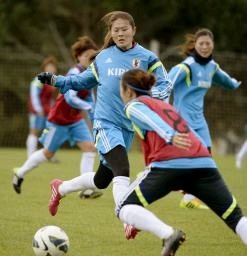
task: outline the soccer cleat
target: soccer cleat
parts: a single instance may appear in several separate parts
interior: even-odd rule
[[[186,201],[182,199],[180,202],[179,207],[180,205],[180,208],[198,209],[206,210],[209,209],[208,206],[207,206],[199,200],[198,199],[194,199],[190,201]]]
[[[136,235],[141,231],[137,229],[132,225],[124,223],[124,229],[125,237],[127,240],[134,239],[135,239]]]
[[[86,189],[85,191],[81,191],[79,194],[79,197],[82,199],[94,199],[99,197],[103,195],[103,193],[102,192],[98,190]]]
[[[18,171],[18,168],[14,168],[13,170],[14,174],[12,181],[12,184],[14,189],[17,194],[20,194],[21,192],[21,185],[23,181],[23,178],[17,177],[19,176],[15,173]]]
[[[63,182],[64,181],[57,179],[55,179],[50,182],[51,194],[52,192],[49,202],[49,206],[48,204],[49,211],[52,216],[55,216],[57,212],[59,204],[60,201],[62,197],[58,190],[58,188]]]
[[[175,230],[174,232],[168,239],[164,239],[163,242],[163,248],[161,254],[161,256],[174,256],[177,250],[181,244],[185,241],[186,237],[185,233],[184,232],[179,230]]]

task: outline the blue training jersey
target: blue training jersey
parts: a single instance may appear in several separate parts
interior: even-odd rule
[[[74,90],[69,90],[64,94],[64,98],[67,104],[76,109],[83,110],[88,110],[89,117],[91,121],[93,121],[94,109],[95,102],[95,98],[93,93],[92,90],[88,90],[88,95],[83,99],[78,96],[78,92]],[[86,70],[85,69],[85,68],[79,64],[77,64],[77,65],[69,69],[69,70],[66,75],[66,76],[77,75]]]
[[[57,76],[56,79],[55,86],[60,88],[61,92],[63,93],[70,89],[79,90],[85,88],[91,88],[98,85],[97,92],[97,97],[94,118],[96,120],[112,122],[116,126],[132,131],[133,129],[130,120],[125,115],[123,110],[124,108],[124,104],[120,96],[120,80],[123,73],[131,69],[137,68],[152,72],[154,73],[157,79],[156,86],[160,91],[164,91],[166,88],[171,86],[171,83],[166,71],[161,62],[154,53],[144,48],[138,44],[135,44],[134,47],[126,51],[122,50],[115,45],[101,51],[96,57],[93,63],[89,66],[87,70],[77,75],[67,77],[61,76]]]
[[[234,89],[238,88],[240,83],[235,79],[230,77],[226,72],[224,72],[214,60],[209,61],[207,64],[203,65],[195,61],[194,57],[191,56],[186,58],[183,62],[175,66],[170,70],[168,74],[172,81],[174,87],[173,90],[174,100],[173,104],[176,109],[189,124],[194,130],[201,126],[204,121],[204,117],[203,113],[204,107],[204,98],[209,88],[213,85],[220,85],[226,88],[230,89]]]

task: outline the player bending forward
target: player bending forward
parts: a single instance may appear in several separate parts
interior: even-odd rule
[[[185,239],[185,234],[181,231],[177,230],[166,224],[144,207],[165,196],[170,192],[174,190],[183,190],[194,195],[200,199],[222,219],[228,227],[232,229],[242,239],[243,243],[247,245],[247,217],[243,216],[242,212],[235,199],[228,189],[219,172],[215,163],[206,147],[201,142],[195,132],[189,128],[187,124],[171,105],[165,102],[151,98],[149,95],[151,87],[155,82],[155,78],[152,74],[141,70],[135,69],[124,73],[121,83],[121,96],[125,104],[125,112],[127,116],[132,122],[142,140],[142,144],[144,151],[145,164],[150,167],[139,177],[132,184],[129,190],[119,204],[116,211],[118,216],[123,222],[133,226],[138,230],[148,231],[152,233],[162,240],[165,245],[161,253],[162,256],[168,256],[175,255],[175,252]]]

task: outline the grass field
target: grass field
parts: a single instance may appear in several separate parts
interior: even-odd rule
[[[33,171],[26,177],[23,186],[23,193],[19,196],[13,191],[11,183],[12,176],[11,169],[21,164],[25,158],[25,149],[0,149],[0,157],[1,161],[0,174],[0,256],[34,256],[31,245],[32,238],[37,229],[46,225],[56,225],[62,227],[70,237],[70,245],[69,256],[151,256],[160,255],[161,242],[151,234],[141,232],[135,240],[127,241],[123,235],[122,223],[114,216],[114,206],[110,187],[104,191],[103,197],[93,200],[80,200],[76,193],[69,195],[63,199],[57,216],[53,217],[49,215],[47,206],[50,193],[49,186],[49,181],[54,178],[69,179],[79,174],[79,166],[80,154],[78,150],[67,150],[63,149],[58,152],[59,164],[46,163]],[[181,196],[177,191],[149,207],[162,219],[173,226],[184,230],[187,235],[187,240],[176,255],[181,256],[231,256],[235,255],[242,256],[247,255],[247,249],[235,235],[211,211],[182,209],[178,207]],[[221,157],[217,156],[216,160],[225,179],[246,215],[247,213],[247,169],[240,171],[235,169],[233,156]],[[132,178],[138,172],[142,170],[143,163],[141,154],[133,151],[130,155],[132,170]]]

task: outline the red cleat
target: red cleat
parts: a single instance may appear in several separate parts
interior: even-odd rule
[[[57,179],[53,179],[50,184],[51,190],[51,197],[49,201],[49,206],[48,204],[49,211],[52,216],[55,216],[57,212],[59,204],[59,202],[62,197],[58,190],[58,188],[63,182],[64,181]]]
[[[125,236],[127,240],[134,239],[135,239],[136,236],[139,231],[140,233],[140,230],[136,229],[133,225],[127,224],[124,223],[124,230]]]

